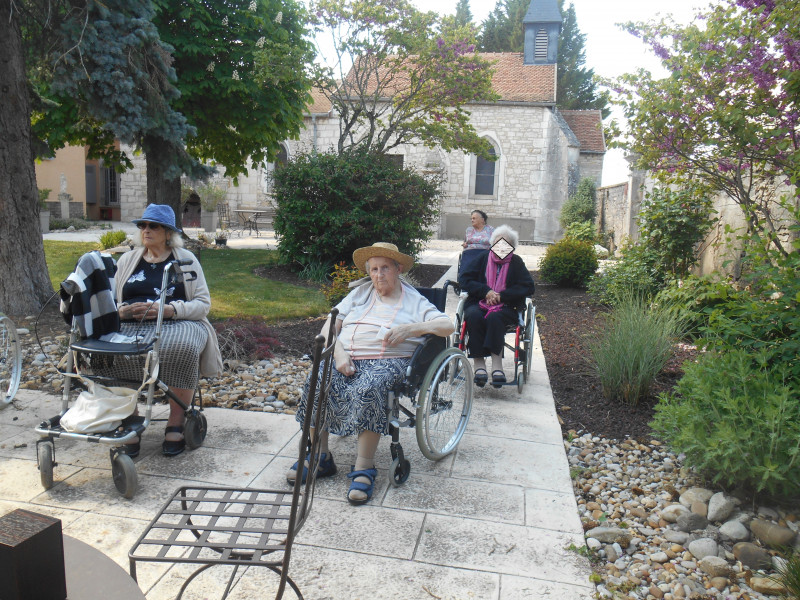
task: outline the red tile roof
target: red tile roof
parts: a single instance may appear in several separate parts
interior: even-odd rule
[[[606,152],[606,147],[602,127],[602,116],[599,110],[591,109],[589,110],[561,110],[560,112],[570,128],[575,134],[581,145],[581,151],[600,152]]]
[[[519,102],[526,102],[555,103],[556,64],[523,65],[523,53],[480,53],[481,57],[493,63],[495,71],[492,82],[494,90],[500,95],[502,101]]]
[[[306,114],[326,114],[330,111],[332,107],[330,102],[320,89],[313,88],[310,93],[313,101],[306,108]]]

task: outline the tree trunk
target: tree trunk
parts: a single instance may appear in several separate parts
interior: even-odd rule
[[[144,146],[147,150],[146,159],[147,193],[147,204],[169,204],[175,212],[176,220],[176,226],[181,230],[182,222],[181,187],[180,176],[174,179],[166,179],[166,166],[172,164],[174,159],[169,155],[171,145],[154,136],[148,136]]]
[[[11,14],[11,0],[0,0],[0,310],[9,314],[19,316],[36,314],[43,304],[53,293],[46,264],[39,222],[39,207],[34,162],[31,145],[30,108],[20,29],[17,19],[18,8]]]

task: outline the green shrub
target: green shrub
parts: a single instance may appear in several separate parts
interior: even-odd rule
[[[725,298],[733,289],[731,283],[706,276],[689,276],[682,280],[670,280],[662,290],[657,293],[654,300],[655,304],[664,305],[674,312],[685,322],[687,334],[694,338],[702,331],[707,331],[710,316],[717,307],[721,305]]]
[[[65,219],[51,218],[50,221],[50,230],[63,230],[72,227],[77,230],[89,229],[95,224],[82,218]]]
[[[334,270],[331,276],[331,284],[322,286],[321,291],[331,306],[335,306],[350,292],[349,283],[365,276],[363,272],[354,266],[349,266],[344,262],[340,262],[334,266]]]
[[[603,272],[595,274],[588,283],[587,292],[598,302],[612,306],[616,304],[619,298],[632,294],[650,298],[657,293],[661,286],[661,282],[654,272],[647,256],[647,249],[640,246],[625,246],[621,259],[606,266]]]
[[[565,238],[557,243],[548,247],[539,267],[539,274],[542,280],[564,287],[583,287],[598,268],[598,260],[592,243]]]
[[[117,231],[110,231],[101,235],[100,240],[101,247],[104,249],[112,248],[121,245],[126,240],[127,236],[124,231],[119,230]]]
[[[651,266],[661,277],[662,282],[669,276],[683,277],[697,261],[696,247],[705,237],[714,221],[711,199],[699,191],[689,188],[675,191],[668,188],[654,188],[646,197],[641,209],[638,219],[640,234],[639,244],[648,248]]]
[[[654,380],[664,367],[671,356],[674,343],[680,338],[683,332],[683,324],[679,316],[664,306],[651,306],[646,298],[636,293],[621,297],[610,313],[606,315],[605,321],[600,331],[593,334],[592,340],[589,344],[593,363],[601,381],[604,395],[611,400],[620,400],[627,404],[635,405],[648,394]]]
[[[595,243],[597,236],[596,228],[592,221],[585,221],[581,222],[575,222],[568,225],[565,231],[564,237],[570,239]]]
[[[684,375],[671,394],[661,395],[651,427],[662,435],[675,451],[685,453],[687,462],[713,481],[726,487],[740,487],[747,491],[791,498],[800,493],[800,479],[796,476],[800,463],[800,405],[791,386],[787,384],[785,368],[781,367],[773,369],[767,367],[768,356],[763,351],[753,355],[749,350],[731,349],[723,353],[713,352],[702,354],[697,362],[684,365]]]
[[[560,214],[559,220],[562,228],[566,230],[572,223],[593,222],[596,215],[596,190],[594,182],[591,178],[583,178],[579,184],[576,193],[567,200],[563,205]]]
[[[361,148],[341,153],[314,153],[299,155],[274,174],[274,195],[277,207],[274,226],[279,239],[278,248],[284,261],[299,263],[304,266],[311,264],[335,264],[341,261],[350,261],[353,250],[380,241],[395,243],[400,251],[415,257],[430,237],[437,219],[442,176],[424,176],[411,169],[404,168],[383,155],[370,154]]]

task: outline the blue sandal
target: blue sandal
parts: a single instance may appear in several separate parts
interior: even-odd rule
[[[374,489],[374,482],[377,475],[377,468],[372,468],[363,470],[353,471],[348,474],[347,477],[352,480],[348,491],[347,498],[350,503],[354,505],[359,505],[364,504],[371,499]],[[350,492],[357,490],[366,493],[366,499],[351,499]],[[370,483],[368,484],[356,481],[354,480],[358,477],[365,477],[369,479]]]
[[[335,475],[338,471],[333,459],[332,453],[321,453],[317,473],[317,478],[329,477]],[[287,475],[287,481],[290,485],[294,485],[298,468],[298,462],[296,461]],[[301,483],[305,484],[308,472],[308,467],[304,464]],[[293,471],[295,475],[291,475]]]

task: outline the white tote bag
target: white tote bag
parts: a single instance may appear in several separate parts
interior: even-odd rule
[[[120,426],[123,419],[133,414],[136,408],[138,391],[123,387],[108,387],[85,379],[90,390],[81,392],[75,402],[61,418],[60,423],[65,431],[75,433],[87,433],[108,432]]]

